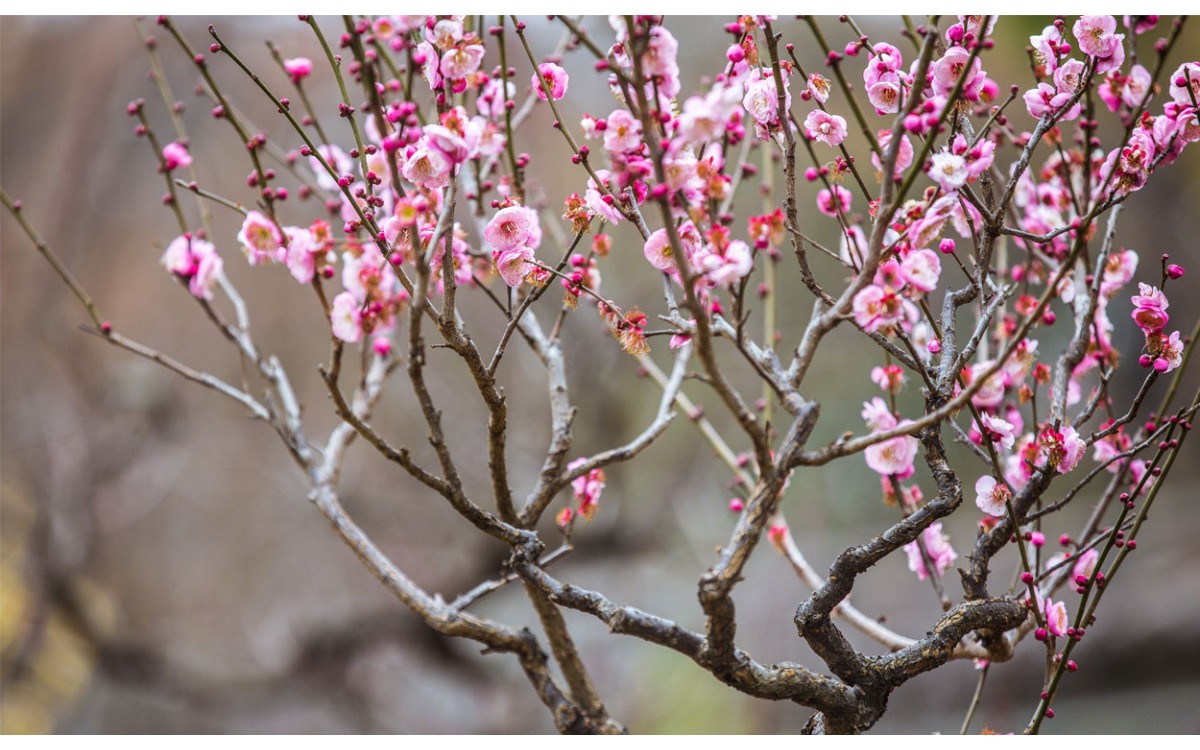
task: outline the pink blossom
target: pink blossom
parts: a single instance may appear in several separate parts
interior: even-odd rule
[[[706,281],[713,286],[728,287],[734,282],[746,276],[753,268],[753,258],[749,246],[743,240],[733,240],[719,249],[708,245],[705,251],[697,254],[695,260],[696,269],[703,274]]]
[[[644,244],[644,255],[653,267],[661,271],[674,272],[677,266],[669,240],[667,230],[663,228],[657,230],[651,234]]]
[[[961,156],[954,154],[944,149],[932,157],[929,173],[931,178],[944,190],[951,192],[957,189],[966,183],[970,173],[966,160]]]
[[[606,478],[602,469],[596,468],[572,480],[572,487],[574,491],[574,498],[578,505],[578,512],[588,521],[592,520],[598,507],[598,502],[606,483]],[[566,468],[571,471],[586,463],[587,459],[582,458],[572,461]]]
[[[992,442],[999,443],[1001,449],[1006,451],[1012,448],[1015,440],[1015,430],[1014,425],[1005,420],[986,413],[982,413],[981,420],[985,436]]]
[[[814,72],[809,74],[807,80],[807,89],[811,94],[814,100],[822,104],[826,103],[828,99],[831,87],[829,79],[822,75]]]
[[[1162,330],[1170,319],[1165,310],[1170,304],[1161,290],[1139,282],[1139,294],[1131,297],[1135,308],[1131,314],[1136,323],[1145,333],[1149,334]]]
[[[1048,631],[1053,635],[1057,637],[1065,636],[1069,627],[1069,617],[1064,603],[1060,601],[1058,602],[1045,601],[1045,617]]]
[[[335,337],[347,343],[357,343],[362,337],[360,304],[349,291],[343,291],[333,299],[330,312],[332,332]]]
[[[903,318],[903,308],[896,293],[872,284],[865,287],[856,294],[852,302],[856,322],[866,333],[872,333]]]
[[[961,46],[953,46],[933,65],[933,88],[935,95],[947,97],[952,93],[960,77],[967,71],[961,92],[963,97],[969,101],[977,101],[986,78],[980,59],[976,56],[967,70],[967,60],[971,57],[971,53]]]
[[[1152,80],[1149,71],[1140,64],[1134,64],[1128,76],[1124,78],[1124,83],[1120,92],[1121,101],[1130,108],[1135,108],[1139,106],[1149,90]],[[1200,82],[1196,82],[1197,87],[1200,88]]]
[[[288,238],[288,243],[284,262],[295,279],[302,284],[307,284],[311,282],[315,274],[316,264],[315,254],[318,250],[314,237],[308,229],[290,226],[283,228]]]
[[[502,252],[527,244],[538,222],[537,214],[533,209],[522,206],[509,206],[498,211],[484,228],[484,238],[495,251]]]
[[[870,375],[871,380],[883,390],[890,393],[895,393],[899,391],[905,382],[904,373],[903,369],[896,365],[889,365],[885,367],[876,366],[872,368]]]
[[[534,90],[539,99],[547,101],[546,91],[550,91],[550,97],[556,101],[563,98],[567,90],[569,77],[565,69],[554,63],[547,62],[538,65],[538,74],[532,75],[531,82]]]
[[[213,290],[223,268],[223,262],[212,243],[196,238],[189,234],[185,234],[174,239],[168,246],[161,259],[164,266],[171,272],[187,280],[190,293],[199,299],[208,300],[213,299]]]
[[[435,147],[427,140],[422,140],[419,147],[411,153],[401,169],[401,174],[408,180],[414,184],[427,189],[436,189],[445,187],[449,185],[452,168],[452,162],[441,150]]]
[[[493,252],[493,259],[498,273],[507,285],[514,288],[520,286],[526,276],[537,268],[533,265],[534,253],[528,246],[520,245],[501,251]]]
[[[603,138],[605,149],[614,154],[620,154],[639,149],[641,145],[642,125],[628,110],[619,109],[611,112],[606,121],[606,127]]]
[[[831,191],[827,189],[819,190],[817,197],[817,205],[822,214],[833,217],[837,216],[839,211],[843,214],[848,214],[851,206],[852,196],[850,191],[834,183]]]
[[[869,445],[864,452],[867,465],[882,476],[895,476],[900,479],[906,479],[914,473],[914,461],[920,442],[910,435],[901,435]],[[911,424],[911,420],[905,420],[896,426]]]
[[[861,415],[869,429],[873,432],[879,432],[892,429],[897,425],[897,421],[885,402],[880,397],[874,397],[870,402],[864,402]]]
[[[454,47],[446,51],[440,59],[439,71],[445,78],[450,80],[463,79],[475,72],[479,67],[485,55],[485,49],[482,44],[467,44]]]
[[[1077,578],[1082,577],[1089,580],[1093,575],[1099,558],[1099,552],[1094,548],[1090,548],[1081,554],[1075,562],[1072,572],[1072,577]]]
[[[903,260],[900,265],[900,273],[903,279],[911,286],[923,292],[933,291],[937,286],[940,277],[941,269],[940,259],[934,251],[927,249],[921,249],[910,252]]]
[[[901,140],[894,169],[894,175],[899,176],[911,165],[914,157],[914,151],[909,135],[901,135]],[[877,135],[881,153],[886,153],[890,145],[892,134],[891,130],[880,130]],[[872,163],[878,172],[882,172],[882,164],[878,154],[872,152],[871,157]]]
[[[942,533],[942,522],[935,522],[923,531],[920,538],[925,550],[934,566],[937,575],[941,576],[958,557],[951,546],[948,536]],[[909,569],[917,575],[919,580],[925,580],[930,576],[930,572],[926,566],[919,542],[915,540],[903,546],[908,558]]]
[[[193,160],[185,146],[178,142],[172,142],[164,146],[162,150],[163,167],[168,171],[191,165]]]
[[[1079,50],[1086,54],[1099,57],[1111,57],[1113,43],[1116,39],[1116,21],[1113,16],[1105,15],[1084,15],[1079,18],[1072,27],[1073,33],[1079,43]]]
[[[308,58],[300,57],[283,60],[283,66],[285,71],[291,78],[294,83],[298,83],[304,78],[310,75],[313,69],[313,62]]]
[[[1023,98],[1030,115],[1039,119],[1048,114],[1056,114],[1070,99],[1072,94],[1060,92],[1054,87],[1046,83],[1039,83],[1037,87],[1024,93]],[[1062,119],[1071,120],[1078,116],[1079,111],[1079,103],[1077,102]]]
[[[1030,36],[1030,43],[1033,48],[1036,62],[1043,66],[1047,74],[1052,74],[1057,67],[1060,54],[1060,47],[1063,43],[1063,38],[1057,27],[1051,25],[1044,27],[1042,34]]]
[[[496,119],[503,116],[506,110],[505,102],[516,95],[516,85],[509,80],[505,89],[504,80],[498,77],[489,79],[482,89],[476,100],[476,104],[479,114],[489,119]]]
[[[1004,517],[1007,512],[1006,502],[1011,499],[1012,495],[1007,486],[990,475],[986,475],[979,478],[975,484],[976,498],[975,502],[978,508],[985,513],[994,517]]]
[[[265,262],[282,260],[282,238],[275,223],[258,211],[251,210],[247,213],[237,238],[240,243],[250,265],[255,266]]]
[[[1103,272],[1100,290],[1103,295],[1109,297],[1113,295],[1134,277],[1138,264],[1139,258],[1135,250],[1121,249],[1111,253],[1106,261]]]
[[[898,112],[903,90],[898,81],[880,81],[873,84],[867,89],[868,99],[875,108],[877,114],[881,115],[894,113]]]
[[[845,119],[838,115],[831,115],[819,109],[815,109],[808,114],[804,122],[804,128],[811,139],[824,143],[830,146],[837,146],[844,140],[847,134],[847,125]]]
[[[1169,84],[1168,92],[1173,101],[1183,106],[1194,106],[1193,102],[1200,100],[1200,62],[1193,61],[1181,64],[1168,78]],[[1180,85],[1181,80],[1184,85]]]
[[[747,76],[745,83],[745,93],[741,103],[749,115],[754,119],[758,126],[767,127],[779,124],[779,114],[778,91],[776,87],[773,73],[770,69],[756,68]],[[785,110],[791,106],[791,97],[786,76],[782,79],[784,84]]]
[[[354,162],[342,149],[335,145],[326,144],[318,146],[317,150],[320,155],[321,159],[314,155],[309,156],[309,162],[319,186],[326,190],[333,191],[340,190],[337,181],[338,177],[348,174],[354,169]],[[337,176],[331,176],[326,168],[322,165],[321,158],[325,161]]]

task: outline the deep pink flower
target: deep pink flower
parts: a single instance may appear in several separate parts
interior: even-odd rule
[[[297,58],[287,59],[283,61],[283,67],[294,83],[298,83],[304,78],[310,75],[313,69],[313,62],[308,58],[302,56]]]
[[[1161,290],[1140,282],[1139,287],[1139,294],[1131,297],[1135,308],[1131,314],[1136,323],[1144,332],[1148,334],[1160,331],[1164,328],[1169,320],[1169,316],[1165,311],[1170,304]]]
[[[178,142],[172,142],[163,147],[162,152],[163,166],[168,171],[191,165],[193,160],[185,146]]]
[[[547,62],[538,65],[538,74],[532,75],[531,82],[534,90],[539,99],[547,101],[546,89],[549,90],[551,98],[557,101],[563,98],[567,90],[569,77],[565,69],[554,63]]]

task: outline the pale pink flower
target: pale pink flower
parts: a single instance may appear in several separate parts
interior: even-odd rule
[[[193,160],[185,146],[178,142],[171,142],[162,148],[162,158],[164,168],[169,171],[182,167],[187,167],[192,164]]]
[[[661,271],[672,272],[676,270],[677,266],[666,229],[658,229],[649,236],[644,245],[644,255],[653,267]]]
[[[894,292],[872,284],[865,287],[856,294],[852,302],[856,322],[866,333],[871,333],[900,320],[904,312],[900,297]]]
[[[533,250],[526,246],[522,245],[493,253],[493,259],[498,273],[507,285],[514,288],[520,286],[527,275],[537,268],[532,262],[534,258]]]
[[[979,478],[975,485],[977,507],[982,511],[993,517],[1002,517],[1006,515],[1007,511],[1006,503],[1012,496],[1007,486],[990,475],[986,475]]]
[[[1016,431],[1014,425],[1005,420],[985,412],[980,415],[985,436],[993,442],[998,442],[1001,448],[1006,451],[1012,448],[1015,441]]]
[[[269,261],[282,259],[282,239],[275,223],[260,212],[252,210],[247,213],[237,237],[250,265],[255,266]]]
[[[318,249],[312,234],[308,229],[293,226],[283,227],[288,239],[288,243],[286,251],[285,263],[293,276],[300,284],[309,284],[314,277],[316,265],[316,259],[314,254]]]
[[[435,147],[426,140],[421,140],[419,146],[411,153],[401,169],[401,174],[412,183],[427,189],[436,189],[449,186],[452,168],[452,162],[441,150]]]
[[[880,397],[874,397],[870,402],[864,402],[861,415],[869,429],[873,432],[879,432],[888,430],[897,426],[897,421],[885,402]]]
[[[1102,294],[1109,298],[1134,277],[1138,265],[1139,257],[1135,251],[1126,249],[1121,249],[1111,253],[1106,261],[1103,272],[1100,289]]]
[[[814,100],[822,104],[826,103],[828,99],[831,87],[829,79],[822,75],[814,72],[809,74],[807,80],[807,89],[811,94]]]
[[[1082,577],[1089,580],[1093,575],[1099,558],[1099,552],[1094,548],[1090,548],[1081,554],[1075,562],[1072,572],[1072,577],[1077,578]]]
[[[773,73],[770,69],[755,68],[747,77],[742,105],[759,126],[767,127],[779,122],[778,90],[775,85]],[[785,76],[784,79],[785,110],[790,107],[791,97]]]
[[[804,128],[811,139],[824,143],[830,146],[837,146],[844,140],[847,134],[847,125],[845,119],[838,115],[831,115],[819,109],[815,109],[808,114],[804,122]]]
[[[942,575],[958,557],[951,546],[948,536],[942,533],[942,522],[935,522],[923,531],[920,538],[938,576]],[[925,580],[930,576],[930,572],[927,568],[918,542],[915,540],[903,546],[908,558],[909,569],[917,575],[919,580]]]
[[[711,285],[728,288],[731,284],[749,274],[753,266],[753,258],[749,246],[743,241],[734,239],[718,252],[710,247],[707,252],[697,255],[697,269]]]
[[[1193,61],[1181,64],[1169,77],[1169,94],[1174,102],[1186,107],[1193,106],[1193,99],[1200,102],[1200,62]],[[1185,85],[1178,85],[1181,79]]]
[[[1047,599],[1045,603],[1045,617],[1048,631],[1053,635],[1057,637],[1065,636],[1069,627],[1069,617],[1064,603],[1060,601],[1058,602],[1052,602]]]
[[[1070,94],[1061,92],[1049,84],[1040,82],[1037,87],[1026,92],[1022,97],[1031,116],[1039,119],[1048,114],[1057,113],[1071,98]],[[1078,101],[1062,119],[1071,120],[1077,117],[1080,110]]]
[[[839,212],[843,214],[849,214],[852,201],[852,195],[850,191],[834,183],[832,187],[832,192],[828,189],[823,189],[819,191],[816,199],[818,208],[823,214],[833,217],[837,216]]]
[[[1117,25],[1114,17],[1107,15],[1083,15],[1073,25],[1072,31],[1079,43],[1079,50],[1086,54],[1099,57],[1108,57],[1112,55],[1112,45],[1117,35],[1115,33]]]
[[[1063,43],[1063,38],[1057,27],[1051,25],[1045,27],[1040,35],[1030,36],[1030,43],[1033,48],[1035,61],[1043,66],[1047,73],[1053,73],[1058,66],[1059,48]]]
[[[900,479],[906,479],[914,473],[914,462],[920,442],[912,435],[901,435],[869,445],[864,452],[867,465],[882,476],[895,476]],[[911,420],[904,420],[896,426],[911,424]]]
[[[498,211],[484,228],[484,238],[495,251],[501,252],[527,245],[538,219],[536,212],[532,209],[522,206],[509,206]]]
[[[1157,335],[1158,339],[1155,343],[1159,354],[1154,363],[1154,369],[1161,373],[1171,372],[1182,364],[1184,345],[1181,339],[1179,331],[1175,331],[1167,338],[1161,332]]]
[[[880,81],[867,88],[868,99],[875,108],[877,114],[881,115],[894,113],[898,112],[903,90],[898,81]]]
[[[285,71],[294,83],[298,83],[304,78],[310,75],[313,69],[313,64],[310,58],[302,57],[298,57],[284,60],[283,65]]]
[[[200,299],[209,300],[213,299],[213,292],[223,268],[223,262],[211,243],[201,240],[193,240],[192,252],[196,263],[196,270],[189,281],[189,290],[192,295]]]
[[[320,187],[329,191],[338,191],[337,178],[348,174],[354,169],[354,162],[342,149],[335,145],[325,144],[318,146],[317,151],[338,177],[332,177],[315,154],[308,157],[309,163]]]
[[[1121,89],[1120,96],[1122,102],[1132,109],[1139,106],[1149,90],[1152,81],[1150,72],[1140,64],[1134,64],[1130,70],[1129,74],[1124,80],[1124,84]],[[1200,90],[1200,80],[1196,85]]]
[[[936,96],[948,97],[954,89],[959,79],[967,69],[966,64],[971,55],[963,46],[953,46],[933,65],[932,87]],[[981,90],[986,80],[986,74],[982,70],[982,63],[977,55],[966,74],[961,96],[969,101],[977,101]]]
[[[965,184],[970,175],[968,165],[963,157],[952,153],[948,150],[943,149],[932,157],[929,172],[930,177],[945,191],[952,192]]]
[[[357,343],[362,337],[360,304],[349,291],[344,291],[335,297],[332,302],[330,315],[333,336],[347,343]]]
[[[454,47],[446,51],[440,59],[439,72],[447,79],[454,80],[463,79],[475,72],[479,67],[485,55],[485,49],[482,44],[468,44]]]
[[[613,154],[620,154],[638,149],[641,145],[642,125],[628,110],[619,109],[613,111],[606,120],[606,126],[603,139],[606,150]]]
[[[938,254],[929,249],[921,249],[910,252],[903,260],[900,265],[900,275],[911,286],[923,292],[933,291],[937,286],[941,271],[941,266]]]
[[[894,175],[899,176],[911,165],[914,157],[914,152],[909,135],[901,135],[901,140],[894,169]],[[892,134],[891,130],[880,130],[877,135],[881,153],[886,153],[890,145]],[[882,172],[882,163],[878,154],[872,152],[871,157],[872,163],[878,172]]]
[[[531,82],[534,90],[539,99],[547,101],[546,90],[549,90],[551,98],[557,101],[563,98],[567,90],[569,77],[565,69],[554,63],[547,62],[538,65],[538,73],[531,77]]]

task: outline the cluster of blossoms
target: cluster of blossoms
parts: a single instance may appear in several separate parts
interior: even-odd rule
[[[1140,282],[1139,294],[1132,297],[1134,307],[1132,318],[1145,335],[1144,353],[1140,356],[1140,363],[1145,367],[1151,367],[1158,372],[1170,372],[1181,365],[1183,353],[1183,344],[1178,330],[1167,336],[1164,329],[1170,319],[1166,311],[1169,304],[1165,294],[1159,289]],[[1182,268],[1173,264],[1167,273],[1177,277],[1182,276]]]
[[[603,469],[596,468],[590,470],[572,481],[573,497],[576,504],[575,509],[564,507],[559,513],[556,520],[560,527],[567,527],[577,515],[582,517],[587,521],[592,521],[598,509],[598,502],[607,482]],[[572,461],[567,467],[569,471],[573,470],[586,463],[587,459],[582,458]]]
[[[695,95],[682,97],[677,39],[653,16],[611,17],[615,40],[596,70],[605,71],[617,104],[604,116],[584,115],[572,163],[586,167],[561,216],[576,234],[595,233],[590,252],[570,254],[559,271],[537,260],[543,236],[542,200],[531,200],[520,178],[534,157],[513,154],[507,129],[519,96],[553,103],[567,95],[570,77],[557,56],[534,64],[527,90],[519,91],[514,69],[485,69],[486,42],[461,16],[386,16],[357,24],[358,41],[406,54],[436,103],[436,115],[421,113],[410,79],[375,82],[378,99],[354,149],[326,142],[291,155],[306,158],[319,190],[345,237],[320,218],[307,227],[282,225],[273,208],[287,193],[267,186],[274,173],[255,172],[248,181],[268,198],[264,209],[248,211],[237,239],[250,265],[283,264],[301,285],[341,276],[342,289],[328,305],[332,335],[349,344],[372,335],[381,354],[409,298],[401,270],[413,265],[429,271],[432,292],[489,284],[494,277],[520,295],[560,277],[568,307],[585,297],[628,353],[647,354],[647,314],[600,298],[601,267],[613,244],[602,228],[631,221],[642,232],[645,266],[696,297],[700,310],[717,317],[764,253],[775,259],[788,227],[782,209],[750,217],[742,234],[728,210],[738,178],[755,175],[756,167],[729,162],[732,146],[774,147],[801,139],[829,162],[804,169],[807,182],[818,183],[816,209],[839,224],[838,257],[852,278],[852,322],[864,333],[902,343],[931,366],[942,351],[927,301],[942,285],[943,267],[962,266],[957,243],[976,244],[988,217],[977,195],[982,180],[1001,180],[996,155],[1006,143],[1021,148],[1032,139],[993,107],[996,126],[976,132],[954,125],[940,147],[930,148],[958,113],[995,103],[999,89],[980,59],[996,20],[964,15],[945,29],[941,53],[924,65],[887,42],[851,41],[844,55],[861,58],[865,94],[884,128],[875,130],[871,159],[878,180],[902,183],[912,169],[929,177],[929,187],[900,204],[883,227],[883,251],[872,261],[869,246],[880,206],[869,199],[865,216],[855,211],[854,185],[863,181],[843,146],[850,131],[824,74],[804,72],[795,58],[766,60],[755,40],[776,18],[743,15],[725,28],[734,38],[719,72]],[[1061,144],[1061,124],[1083,118],[1090,89],[1131,131],[1123,145],[1106,153],[1097,146],[1095,121],[1080,120],[1079,148],[1057,148],[1038,169],[1023,170],[1012,189],[1018,230],[1009,241],[1025,258],[999,268],[1002,278],[1025,288],[1010,309],[1003,307],[974,361],[965,361],[954,386],[955,398],[969,389],[969,440],[995,464],[973,484],[984,527],[996,524],[1036,472],[1068,474],[1093,446],[1093,460],[1141,478],[1146,462],[1123,460],[1131,438],[1119,427],[1088,442],[1068,420],[1040,421],[1031,405],[1053,380],[1030,329],[1054,324],[1055,312],[1030,287],[1048,286],[1049,301],[1088,311],[1086,353],[1067,375],[1063,408],[1083,401],[1085,375],[1117,363],[1108,303],[1136,276],[1138,254],[1122,247],[1106,254],[1098,279],[1077,277],[1073,261],[1081,223],[1098,206],[1140,188],[1158,163],[1173,161],[1187,144],[1199,140],[1200,63],[1184,63],[1170,76],[1167,101],[1157,116],[1145,110],[1154,84],[1144,65],[1125,66],[1125,36],[1112,16],[1084,16],[1069,29],[1061,19],[1031,38],[1037,83],[1022,96],[1026,111]],[[871,434],[894,433],[863,450],[867,465],[880,476],[885,498],[911,508],[923,501],[913,468],[920,443],[893,404],[906,382],[904,369],[890,361],[870,374],[885,396],[865,401],[862,416]],[[1146,335],[1142,365],[1166,373],[1181,365],[1183,346],[1179,331],[1166,335],[1168,301],[1161,290],[1141,283],[1131,317]],[[222,261],[206,238],[185,234],[172,242],[162,260],[199,298],[211,299]],[[906,548],[911,568],[921,578],[942,574],[957,557],[939,523]],[[605,482],[602,470],[574,480],[576,510],[564,509],[563,526],[577,513],[590,520]],[[459,182],[475,213],[473,227],[442,220]],[[163,147],[160,164],[167,172],[192,164],[185,143]],[[670,215],[665,227],[649,231],[641,215],[649,201],[663,202]],[[291,58],[281,66],[297,87],[315,74],[308,58]],[[1154,16],[1123,24],[1135,36],[1154,28]],[[1038,602],[1048,623],[1066,618],[1059,605]],[[808,110],[802,120],[792,115],[793,85]],[[673,331],[672,348],[691,340],[692,330]],[[884,176],[882,154],[894,151],[892,173]],[[827,65],[845,64],[842,54],[830,51]],[[1172,265],[1163,276],[1177,279],[1183,270]]]

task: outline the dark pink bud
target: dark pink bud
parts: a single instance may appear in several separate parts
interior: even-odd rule
[[[1166,272],[1167,276],[1172,279],[1179,279],[1185,274],[1184,268],[1176,264],[1172,264],[1167,267]]]
[[[939,246],[940,251],[945,254],[950,254],[954,252],[956,247],[956,244],[954,240],[950,238],[941,239]]]

